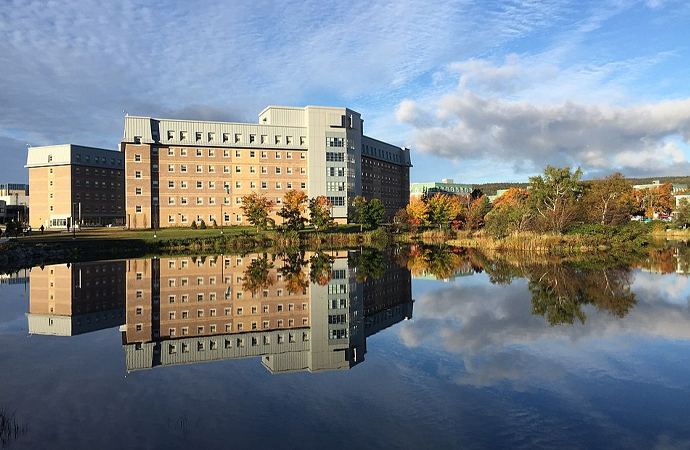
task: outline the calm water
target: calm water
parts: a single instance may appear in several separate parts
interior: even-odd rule
[[[413,248],[386,262],[375,252],[279,257],[259,255],[146,259],[38,267],[0,284],[0,408],[16,432],[3,431],[1,448],[235,448],[248,445],[271,448],[521,448],[690,449],[690,285],[681,253],[670,248],[631,268],[585,269],[581,267],[491,260],[481,255]]]

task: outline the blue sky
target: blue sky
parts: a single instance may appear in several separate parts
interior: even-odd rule
[[[72,143],[116,149],[122,134],[123,111],[142,116],[255,122],[259,112],[268,104],[346,106],[362,113],[367,135],[413,149],[412,182],[452,178],[459,182],[525,181],[548,165],[583,167],[586,179],[620,171],[629,176],[690,175],[690,4],[683,0],[548,0],[353,1],[249,2],[206,0],[191,2],[141,1],[0,1],[0,165],[0,182],[26,182],[29,176],[24,168],[27,146]]]

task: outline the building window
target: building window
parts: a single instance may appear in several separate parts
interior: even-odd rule
[[[140,179],[142,178],[142,172],[140,171],[135,171],[135,178]]]
[[[187,139],[187,131],[180,131],[180,140],[183,141]]]
[[[135,212],[138,213],[142,213],[142,206],[140,205],[136,205],[135,208]]]
[[[202,133],[200,132],[196,132],[195,135],[196,141],[201,141],[202,139]]]
[[[140,154],[135,154],[135,159],[133,159],[137,162],[141,162],[142,159]]]

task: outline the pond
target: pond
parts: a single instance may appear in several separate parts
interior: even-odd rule
[[[604,448],[611,449],[690,448],[690,279],[687,275],[687,246],[655,251],[633,264],[512,260],[458,249],[417,247],[384,253],[365,249],[353,252],[187,256],[49,265],[0,278],[0,448],[229,448],[249,445],[276,448]]]

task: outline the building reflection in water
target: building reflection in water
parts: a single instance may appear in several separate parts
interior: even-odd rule
[[[102,261],[70,264],[60,264],[33,268],[30,273],[30,304],[27,316],[29,333],[68,336],[77,335],[125,324],[125,277],[126,263],[122,261]]]
[[[137,259],[122,261],[55,265],[32,269],[30,281],[31,297],[28,317],[30,333],[60,335],[73,335],[120,325],[127,371],[164,366],[235,358],[260,357],[264,366],[272,372],[347,370],[363,361],[366,353],[366,337],[412,316],[411,279],[409,270],[389,263],[381,276],[357,282],[357,268],[350,263],[354,252],[341,251],[328,254],[327,276],[310,277],[309,254],[283,258],[262,254]],[[259,282],[248,283],[249,272],[264,263]]]

